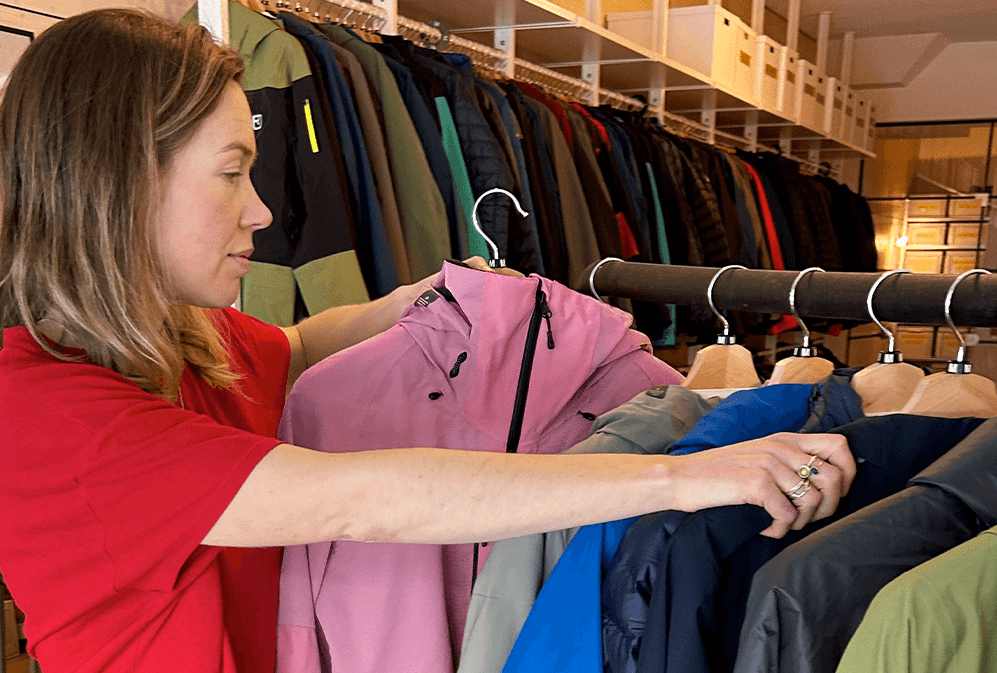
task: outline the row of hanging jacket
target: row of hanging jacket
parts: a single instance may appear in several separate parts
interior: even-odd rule
[[[716,508],[690,513],[671,511],[574,529],[470,545],[369,544],[336,540],[285,549],[278,622],[278,673],[414,671],[420,673],[550,672],[825,673],[861,671],[985,671],[995,631],[987,619],[969,620],[977,606],[996,604],[993,555],[997,514],[992,495],[997,485],[997,389],[989,382],[987,409],[951,396],[946,405],[885,414],[865,413],[877,391],[856,385],[866,370],[836,370],[814,383],[793,380],[725,392],[696,390],[648,352],[647,338],[628,329],[632,316],[538,275],[516,279],[447,262],[439,278],[383,336],[334,355],[306,371],[288,397],[279,436],[290,443],[336,452],[424,445],[462,450],[687,455],[781,432],[834,433],[845,436],[858,465],[856,478],[834,514],[776,540],[759,535],[772,521],[763,508],[748,505]],[[933,376],[971,383],[976,375],[944,373]],[[931,666],[912,660],[922,652]],[[960,395],[977,396],[971,384]]]
[[[255,186],[274,215],[274,225],[255,234],[251,274],[243,281],[242,306],[250,314],[282,326],[333,305],[373,299],[438,271],[443,260],[478,255],[567,284],[589,264],[605,256],[668,264],[717,265],[740,263],[753,268],[791,269],[819,265],[826,269],[873,270],[876,266],[871,217],[865,200],[827,177],[802,176],[798,163],[776,155],[731,152],[670,133],[653,120],[605,106],[588,107],[554,98],[532,85],[478,73],[468,56],[423,48],[397,36],[362,35],[343,26],[309,21],[307,12],[259,13],[230,1],[230,41],[247,63],[243,83],[252,109],[260,157],[251,174]],[[641,329],[657,340],[675,316],[639,303],[632,307]],[[484,198],[477,211],[482,237],[472,219],[474,201],[494,187],[513,193],[528,214],[522,218],[507,197]],[[196,6],[183,20],[197,21]]]
[[[909,369],[892,349],[880,362],[862,370],[835,370],[816,384],[784,383],[726,392],[726,398],[680,385],[654,387],[595,420],[589,437],[570,451],[623,452],[680,456],[782,432],[832,433],[844,436],[857,462],[857,475],[834,514],[775,540],[758,535],[772,521],[762,508],[745,505],[687,513],[674,511],[495,543],[473,593],[459,673],[513,672],[640,673],[824,673],[940,671],[966,673],[991,671],[997,632],[987,611],[997,603],[997,513],[992,496],[997,480],[997,392],[991,380],[981,389],[961,353],[945,372],[922,378],[922,386],[952,386],[942,403],[891,406],[890,413],[866,413],[895,390],[859,385],[857,381]],[[883,274],[869,289],[868,305],[882,281],[898,272]],[[948,320],[951,291],[975,270],[955,279],[944,308]]]

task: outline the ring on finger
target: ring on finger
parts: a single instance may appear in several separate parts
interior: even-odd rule
[[[811,489],[811,485],[808,479],[801,479],[795,486],[785,493],[790,497],[796,499],[803,497]]]
[[[802,480],[802,482],[785,494],[792,499],[799,499],[805,496],[809,491],[811,487],[810,481]]]
[[[808,464],[802,466],[796,471],[803,480],[809,479],[811,475],[819,474],[818,467],[814,465],[814,461],[818,460],[817,456],[812,456]]]

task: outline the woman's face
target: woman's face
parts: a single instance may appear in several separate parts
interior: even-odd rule
[[[234,80],[228,86],[216,110],[204,120],[189,142],[177,155],[165,179],[163,199],[156,224],[160,254],[168,272],[173,301],[207,308],[221,308],[232,304],[238,296],[240,279],[250,271],[248,257],[253,252],[252,232],[269,226],[272,219],[271,213],[260,199],[250,181],[249,172],[257,153],[248,100],[239,86]]]

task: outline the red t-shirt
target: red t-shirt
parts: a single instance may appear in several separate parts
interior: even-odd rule
[[[181,382],[185,410],[146,392],[113,371],[91,364],[62,362],[45,353],[23,327],[6,329],[0,356],[0,514],[0,567],[17,604],[24,612],[29,651],[47,672],[272,673],[275,667],[276,621],[281,549],[224,549],[199,545],[258,462],[281,441],[274,439],[282,411],[290,356],[289,342],[279,329],[230,309],[213,313],[246,396],[213,388],[187,370]]]

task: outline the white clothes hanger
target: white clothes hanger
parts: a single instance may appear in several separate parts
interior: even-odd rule
[[[730,265],[722,268],[715,274],[707,288],[707,297],[711,310],[723,323],[723,334],[718,336],[717,344],[708,346],[697,352],[689,372],[682,385],[693,390],[704,390],[758,387],[761,383],[754,366],[752,354],[744,347],[736,344],[736,338],[730,334],[728,320],[716,309],[712,295],[714,287],[719,277],[726,271],[733,269],[747,269],[740,265]]]
[[[772,376],[768,383],[774,384],[783,383],[790,383],[811,384],[823,381],[833,372],[834,366],[832,362],[823,358],[817,357],[815,349],[810,346],[810,332],[800,317],[796,309],[795,297],[798,284],[806,274],[817,271],[824,272],[821,267],[812,267],[802,270],[792,284],[789,297],[791,311],[804,333],[803,346],[794,348],[792,356],[776,363]]]
[[[863,412],[867,415],[899,412],[911,398],[916,388],[925,377],[924,371],[920,368],[904,362],[902,353],[895,349],[895,336],[880,321],[876,316],[873,309],[873,300],[876,290],[882,282],[892,275],[910,273],[909,270],[900,269],[886,272],[878,278],[872,286],[867,298],[867,308],[870,316],[880,329],[889,339],[887,350],[880,352],[877,362],[862,369],[853,376],[851,383],[852,387],[862,398]]]
[[[957,285],[970,275],[991,274],[985,269],[972,269],[958,276],[949,289],[945,299],[944,310],[947,323],[959,339],[960,345],[955,360],[948,362],[947,371],[926,376],[919,384],[900,413],[948,418],[963,418],[967,417],[986,418],[997,417],[997,389],[994,382],[980,375],[971,373],[971,364],[966,358],[966,343],[951,317],[951,302]]]
[[[489,248],[490,253],[488,263],[491,268],[506,268],[506,260],[499,258],[499,254],[497,246],[481,227],[477,214],[478,207],[484,198],[492,194],[503,194],[509,197],[513,202],[517,210],[522,217],[526,217],[530,214],[525,211],[516,197],[511,193],[501,188],[492,188],[479,196],[475,201],[472,212],[472,221],[475,228],[485,241]]]

